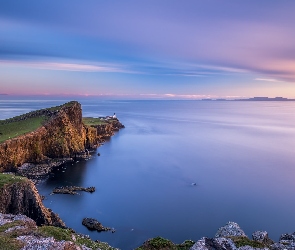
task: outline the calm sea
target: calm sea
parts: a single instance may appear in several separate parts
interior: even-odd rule
[[[57,169],[52,177],[38,186],[39,193],[46,196],[44,204],[60,215],[67,225],[79,232],[90,235],[93,240],[107,241],[113,246],[128,250],[137,247],[149,238],[157,236],[168,238],[179,244],[186,239],[198,240],[203,236],[213,237],[219,227],[230,221],[236,221],[249,236],[256,230],[266,230],[274,240],[278,240],[280,234],[295,231],[295,180],[295,102],[239,102],[169,101],[108,101],[89,99],[81,99],[83,115],[96,117],[116,114],[126,128],[121,130],[95,152],[90,160],[66,165]],[[6,118],[36,109],[62,104],[64,100],[10,100],[6,97],[0,100],[0,119]],[[84,193],[76,196],[66,195],[50,195],[53,188],[60,185],[96,186],[96,193]],[[88,231],[81,223],[83,217],[92,217],[98,219],[103,225],[116,228],[116,233],[106,232],[99,233]],[[98,151],[102,156],[97,156]]]

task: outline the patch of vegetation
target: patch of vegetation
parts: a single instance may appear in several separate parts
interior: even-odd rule
[[[190,240],[185,240],[183,243],[176,245],[177,249],[180,250],[189,250],[195,243],[194,241]]]
[[[74,101],[70,101],[70,102],[57,106],[49,108],[46,110],[55,111],[62,109],[60,108],[66,107],[70,107],[74,105],[74,104],[78,102]]]
[[[52,237],[59,241],[63,240],[68,241],[72,241],[72,236],[71,238],[72,232],[68,229],[63,229],[58,227],[50,226],[43,226],[38,228],[38,233],[45,237]]]
[[[251,240],[249,238],[245,237],[230,237],[233,241],[235,244],[237,248],[244,246],[250,246],[254,248],[264,248],[265,246],[264,244],[257,241]]]
[[[16,137],[33,131],[42,126],[46,119],[46,117],[42,116],[38,116],[40,117],[34,117],[23,120],[18,121],[14,121],[7,123],[5,121],[0,121],[0,143],[11,138],[15,138]]]
[[[147,241],[141,246],[135,249],[138,250],[181,250],[188,250],[193,246],[195,242],[191,240],[187,240],[180,244],[175,244],[171,241],[167,239],[160,237],[157,237],[150,239]]]
[[[9,228],[11,228],[17,226],[21,226],[25,223],[22,221],[12,221],[14,222],[7,223],[1,226],[0,227],[0,233],[4,232]]]
[[[82,120],[85,125],[92,126],[98,125],[107,124],[106,120],[98,118],[88,117],[83,117]]]
[[[24,178],[26,177],[16,176],[12,174],[6,174],[0,173],[0,187],[1,189],[4,185],[8,184],[8,185],[13,183],[26,181],[28,179]]]
[[[115,249],[111,247],[106,243],[102,242],[97,242],[93,241],[90,239],[78,234],[73,233],[70,229],[64,229],[56,227],[50,226],[43,226],[38,228],[38,233],[43,236],[46,237],[52,237],[59,241],[63,240],[68,241],[74,242],[76,244],[81,246],[84,245],[92,249],[97,249],[99,248],[103,250],[111,250]]]
[[[174,245],[170,240],[162,238],[163,237],[157,237],[155,238],[154,238],[149,241],[149,245],[150,245],[157,249],[173,246]]]
[[[14,239],[0,235],[0,245],[2,250],[17,250],[21,249],[24,245],[22,242],[15,239]]]
[[[42,109],[34,111],[18,116],[4,120],[0,120],[0,143],[5,141],[6,140],[31,132],[42,126],[49,118],[53,113],[54,112],[59,110],[65,107],[70,107],[77,103],[76,101],[72,101],[61,105],[45,109]]]

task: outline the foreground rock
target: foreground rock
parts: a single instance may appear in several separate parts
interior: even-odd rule
[[[0,249],[11,250],[17,249],[26,250],[39,250],[43,249],[50,250],[89,250],[93,249],[110,250],[114,249],[106,243],[93,241],[87,236],[75,233],[73,230],[47,226],[38,227],[34,221],[26,216],[22,215],[18,215],[4,214],[0,213],[0,240],[1,244]]]
[[[99,222],[95,219],[91,218],[84,218],[82,222],[82,225],[86,226],[89,230],[95,230],[99,232],[104,231],[108,231],[112,230],[111,228],[107,227],[105,227]]]
[[[87,188],[75,186],[67,186],[63,187],[56,187],[53,191],[54,194],[69,194],[74,195],[79,194],[75,191],[81,191],[88,192],[92,193],[95,192],[95,187],[87,187]]]
[[[231,237],[229,236],[238,237],[246,237],[246,235],[242,229],[241,229],[237,223],[233,222],[228,222],[226,225],[218,229],[217,234],[216,232],[215,238],[222,237]]]
[[[239,250],[255,250],[260,249],[281,250],[285,249],[289,250],[294,249],[292,245],[293,243],[295,247],[294,241],[295,237],[291,242],[283,242],[275,243],[268,237],[268,233],[265,231],[257,231],[252,234],[252,240],[248,238],[244,231],[240,227],[237,223],[233,222],[228,222],[225,226],[219,228],[214,238],[209,238],[205,237],[196,242],[190,249],[193,250]],[[288,239],[293,237],[286,236]],[[284,243],[285,245],[281,244]]]
[[[176,244],[167,239],[159,237],[154,238],[150,239],[143,243],[137,250],[166,250],[170,249],[177,250],[183,249],[184,250],[250,250],[295,250],[295,232],[291,234],[285,234],[281,235],[279,242],[276,243],[268,237],[268,233],[265,231],[255,231],[252,235],[252,239],[249,239],[245,233],[236,222],[228,222],[224,227],[219,228],[214,238],[203,237],[195,243],[190,240],[188,240],[181,244]]]

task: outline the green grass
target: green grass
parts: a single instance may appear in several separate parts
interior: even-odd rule
[[[104,120],[99,119],[101,118],[86,117],[83,117],[82,120],[84,124],[90,126],[95,125],[93,126],[98,125],[106,124],[108,123]]]
[[[22,248],[24,244],[21,242],[15,239],[7,237],[0,235],[0,249],[3,250],[18,250]]]
[[[265,246],[265,245],[257,241],[251,240],[249,238],[245,237],[228,237],[232,239],[235,244],[237,248],[244,246],[250,246],[254,248],[264,248]]]
[[[0,143],[11,138],[15,138],[16,137],[33,131],[42,126],[46,119],[46,117],[42,116],[38,117],[35,117],[20,121],[13,121],[5,124],[4,121],[0,121]]]
[[[0,173],[0,187],[1,189],[4,185],[9,184],[15,183],[18,182],[26,181],[27,179],[24,177],[17,176],[10,174],[6,174]]]
[[[99,248],[103,250],[111,250],[115,248],[110,247],[107,243],[101,242],[95,242],[90,239],[83,237],[80,235],[73,233],[72,233],[70,229],[64,229],[56,227],[50,226],[43,226],[38,228],[38,233],[43,236],[46,237],[52,237],[57,240],[59,241],[63,240],[67,241],[71,241],[79,245],[84,245],[92,249],[97,249]],[[76,240],[75,241],[73,240],[72,235],[74,235]]]
[[[4,120],[0,120],[0,143],[4,142],[4,141],[33,131],[42,126],[44,123],[48,118],[46,115],[42,114],[43,111],[50,110],[51,112],[59,110],[65,107],[69,107],[73,106],[76,102],[75,101],[71,101],[62,105],[34,111],[18,116]],[[35,116],[33,117],[28,118],[29,116],[33,116],[35,113]]]
[[[57,106],[49,108],[48,109],[48,110],[53,111],[59,110],[64,107],[71,107],[74,103],[75,105],[76,101],[70,101],[70,102]]]

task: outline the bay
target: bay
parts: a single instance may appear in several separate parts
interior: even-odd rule
[[[256,230],[266,230],[274,240],[278,240],[280,234],[295,231],[295,220],[293,213],[295,206],[294,191],[295,153],[295,102],[240,102],[164,101],[157,100],[149,101],[104,100],[89,98],[80,98],[84,116],[102,116],[111,115],[115,112],[126,128],[121,130],[95,152],[90,160],[67,164],[55,170],[54,175],[45,182],[36,186],[41,194],[47,196],[43,203],[61,216],[67,225],[78,232],[90,235],[91,239],[109,242],[112,246],[124,249],[134,249],[150,237],[161,236],[180,244],[185,239],[197,240],[204,236],[213,237],[219,227],[230,221],[236,221],[249,237]],[[13,99],[6,97],[0,100],[0,119],[4,119],[36,109],[59,105],[68,100],[63,99],[43,98]],[[82,193],[76,196],[66,195],[50,195],[54,187],[63,185],[96,186],[96,193]],[[116,232],[91,232],[81,224],[83,217],[92,217],[98,219],[103,225],[116,228]],[[98,151],[102,156],[97,156]]]

